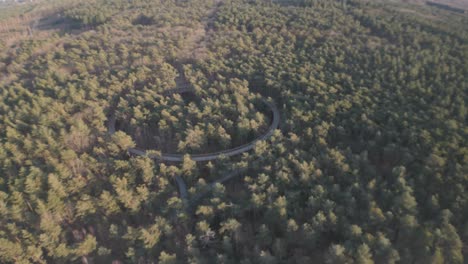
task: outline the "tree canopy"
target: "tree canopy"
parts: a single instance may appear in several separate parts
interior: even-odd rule
[[[46,0],[38,2],[9,4],[0,9],[0,263],[428,263],[465,263],[468,259],[468,161],[467,134],[468,16],[461,12],[413,1],[319,0],[166,0],[104,0],[64,1]],[[189,155],[238,147],[265,133],[273,117],[258,98],[268,98],[278,106],[282,118],[278,129],[266,140],[258,141],[254,150],[232,157],[222,156],[211,162],[194,162]],[[161,162],[146,155],[131,155],[129,148],[152,149],[152,155],[166,152],[186,154],[182,163]],[[190,87],[191,93],[166,93],[172,89]],[[115,133],[109,133],[109,120],[115,112]]]

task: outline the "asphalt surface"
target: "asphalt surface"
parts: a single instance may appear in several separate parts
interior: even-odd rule
[[[237,147],[216,152],[200,154],[193,154],[189,157],[194,161],[198,162],[215,160],[221,157],[229,157],[241,154],[248,151],[252,150],[259,141],[265,140],[272,136],[276,128],[278,128],[280,121],[280,114],[278,109],[274,103],[266,99],[262,98],[261,100],[270,110],[272,114],[272,122],[265,133],[252,141],[246,144]],[[149,157],[160,161],[177,162],[183,162],[183,157],[187,154],[180,154],[162,153],[158,155],[154,154],[147,155]],[[116,122],[115,111],[113,111],[108,122],[108,131],[112,136],[116,131],[115,124]],[[135,155],[146,156],[147,154],[146,150],[137,148],[129,148],[128,152]],[[168,94],[189,92],[193,91],[188,88],[177,88],[164,92]]]
[[[252,150],[258,141],[269,139],[277,128],[278,128],[280,120],[280,114],[278,109],[274,103],[262,97],[262,102],[269,107],[272,114],[272,122],[265,133],[252,141],[246,144],[233,148],[217,152],[201,154],[190,155],[191,159],[197,162],[214,160],[223,157],[228,157],[237,155]],[[232,171],[222,178],[208,185],[208,188],[203,191],[198,193],[190,202],[188,199],[188,193],[186,184],[180,175],[175,176],[175,180],[179,190],[179,194],[181,199],[188,202],[187,211],[191,212],[195,207],[198,201],[212,190],[217,183],[223,183],[239,175],[247,169],[243,168]],[[150,154],[149,157],[161,161],[182,162],[185,154],[173,154],[163,153],[159,155]],[[116,132],[116,121],[115,110],[118,104],[111,107],[111,114],[108,120],[108,133],[112,135]],[[189,88],[176,88],[164,92],[165,95],[177,93],[194,92]],[[135,155],[143,156],[147,156],[147,151],[135,148],[129,148],[128,152]],[[124,90],[120,98],[128,93],[128,90]]]

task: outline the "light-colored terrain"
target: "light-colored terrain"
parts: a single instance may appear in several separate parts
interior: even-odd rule
[[[463,9],[466,11],[468,11],[468,0],[430,0],[430,2],[432,2],[446,5],[457,8]],[[402,2],[411,3],[425,4],[424,5],[429,1],[425,0],[403,0]]]

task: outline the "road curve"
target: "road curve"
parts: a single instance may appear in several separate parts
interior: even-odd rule
[[[272,114],[272,121],[267,132],[248,143],[237,147],[216,152],[201,154],[194,154],[189,157],[194,161],[198,162],[207,161],[218,159],[223,156],[226,157],[234,156],[252,150],[259,141],[265,140],[272,136],[276,128],[278,128],[280,121],[280,114],[278,109],[274,103],[262,97],[261,100],[270,110]],[[182,162],[185,154],[178,154],[163,153],[159,154],[149,154],[148,157],[162,161],[177,162]],[[108,120],[108,133],[112,135],[116,132],[115,126],[116,120],[115,111],[112,111],[110,118]],[[166,91],[165,94],[169,94],[190,92],[194,91],[189,88],[177,88]],[[128,152],[135,155],[146,156],[147,154],[146,150],[135,148],[129,148]]]

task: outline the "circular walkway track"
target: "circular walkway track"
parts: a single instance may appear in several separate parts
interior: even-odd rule
[[[221,157],[228,157],[238,155],[253,149],[258,141],[265,140],[272,136],[275,130],[279,126],[280,118],[279,110],[274,103],[262,97],[261,100],[270,110],[272,114],[272,121],[267,131],[262,135],[248,143],[237,147],[216,152],[201,154],[193,154],[189,156],[195,162],[208,161],[218,159]],[[178,154],[162,153],[159,155],[153,154],[147,155],[151,158],[163,161],[176,162],[182,162],[185,154]],[[115,126],[116,122],[115,109],[117,107],[112,107],[111,115],[108,124],[108,131],[110,135],[114,134],[116,130]],[[167,94],[183,93],[194,92],[189,88],[177,88],[164,92]],[[131,154],[144,156],[148,154],[145,150],[134,148],[127,149]]]

